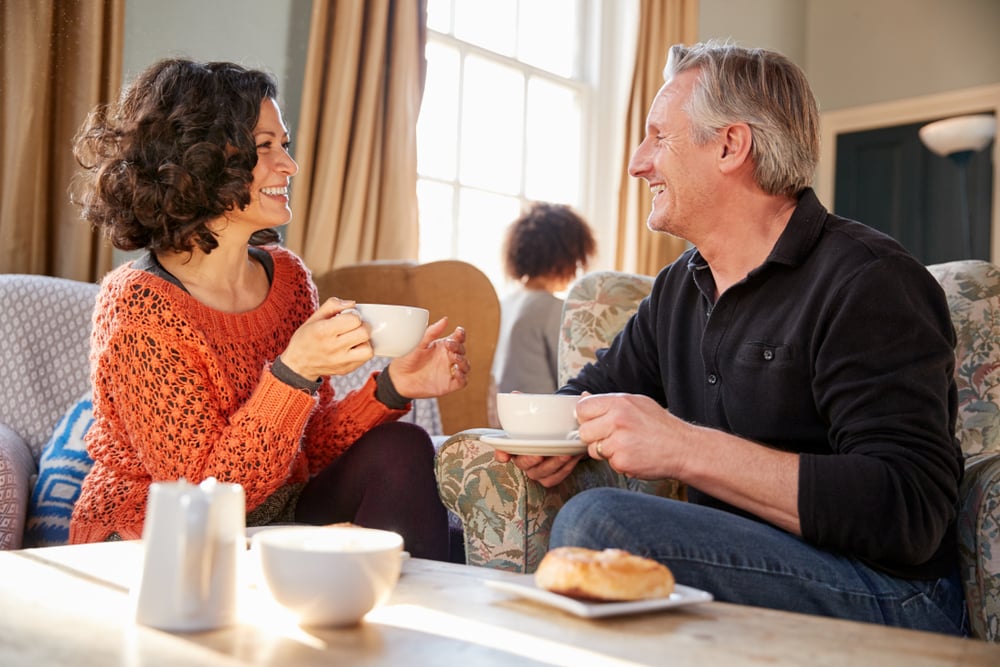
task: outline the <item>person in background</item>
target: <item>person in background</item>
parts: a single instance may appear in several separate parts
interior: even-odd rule
[[[494,374],[499,392],[552,393],[557,389],[557,352],[563,302],[556,294],[565,291],[580,271],[585,271],[596,250],[596,244],[589,225],[568,206],[541,202],[534,205],[509,226],[505,236],[502,251],[506,277],[519,285],[501,301],[501,323],[494,365]]]
[[[957,562],[956,519],[963,459],[956,437],[955,335],[944,291],[927,270],[896,241],[868,226],[828,213],[810,187],[820,152],[818,108],[802,70],[780,53],[713,42],[670,48],[663,84],[648,111],[645,136],[630,159],[629,174],[647,181],[653,196],[648,227],[688,240],[693,246],[660,272],[649,295],[610,346],[559,392],[583,395],[578,404],[579,433],[590,454],[626,476],[643,479],[676,478],[687,485],[688,503],[611,487],[585,491],[571,498],[555,516],[550,546],[615,547],[658,560],[672,569],[678,582],[711,592],[717,600],[958,635],[967,633],[966,607]],[[513,461],[530,477],[549,487],[566,478],[580,457],[517,456]]]
[[[83,169],[73,192],[86,220],[101,229],[116,248],[143,253],[104,277],[94,313],[91,352],[95,421],[85,437],[93,462],[71,519],[71,543],[141,538],[150,483],[183,479],[196,484],[209,477],[245,487],[248,527],[288,522],[323,524],[345,521],[400,532],[412,555],[444,560],[449,553],[447,515],[438,497],[432,468],[433,448],[428,434],[418,427],[396,421],[409,410],[411,399],[443,395],[466,386],[465,332],[460,326],[444,338],[446,318],[429,325],[418,348],[371,375],[360,389],[335,397],[327,376],[349,373],[374,356],[367,331],[348,300],[330,298],[320,305],[310,273],[297,256],[280,245],[276,227],[290,222],[289,183],[299,168],[289,153],[289,137],[277,103],[277,84],[269,74],[232,63],[165,59],[144,70],[124,92],[118,103],[92,111],[75,140],[74,152]]]

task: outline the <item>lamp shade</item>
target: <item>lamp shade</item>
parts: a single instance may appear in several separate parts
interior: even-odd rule
[[[977,114],[950,118],[930,123],[919,129],[919,137],[926,147],[939,156],[946,157],[955,153],[967,151],[976,152],[986,147],[996,134],[996,117],[988,114]]]

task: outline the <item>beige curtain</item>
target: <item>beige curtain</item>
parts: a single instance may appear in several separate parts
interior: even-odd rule
[[[619,193],[618,231],[616,261],[616,269],[654,276],[664,266],[675,259],[686,247],[684,241],[665,234],[651,232],[645,225],[651,206],[651,197],[646,182],[628,175],[627,168],[632,153],[645,136],[645,120],[652,101],[663,82],[663,72],[669,47],[676,43],[688,44],[697,41],[698,25],[698,0],[640,0],[639,30],[635,68],[628,108],[625,133],[625,154]]]
[[[81,220],[78,209],[69,202],[68,187],[77,167],[71,148],[72,138],[92,108],[115,97],[121,80],[125,0],[4,0],[0,5],[0,204],[0,272],[42,274],[89,281],[96,280],[111,268],[111,248]]]
[[[300,170],[292,185],[293,220],[287,231],[286,245],[301,256],[312,271],[318,274],[335,267],[377,259],[416,260],[418,249],[418,220],[416,190],[416,127],[425,79],[426,0],[314,0],[300,119],[293,139]]]

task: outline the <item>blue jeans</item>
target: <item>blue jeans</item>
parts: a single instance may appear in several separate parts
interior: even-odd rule
[[[619,548],[656,560],[670,567],[678,583],[708,591],[719,601],[958,635],[967,634],[966,606],[957,566],[950,577],[934,580],[909,580],[890,576],[849,557],[819,549],[780,529],[717,509],[615,488],[598,488],[585,491],[571,498],[556,516],[549,546],[580,546],[594,549]]]

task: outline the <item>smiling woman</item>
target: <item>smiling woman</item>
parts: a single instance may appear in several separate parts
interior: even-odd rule
[[[349,302],[332,297],[320,305],[311,275],[297,256],[278,245],[275,227],[290,222],[288,184],[299,168],[289,154],[289,136],[276,102],[277,88],[271,75],[230,63],[167,59],[150,66],[125,90],[119,104],[94,110],[79,134],[74,151],[84,169],[76,191],[85,218],[104,231],[118,249],[145,251],[141,257],[116,269],[104,279],[97,301],[91,347],[94,388],[94,424],[85,436],[95,464],[86,478],[69,527],[72,542],[139,538],[142,533],[147,496],[151,483],[183,479],[196,484],[209,477],[245,487],[248,526],[279,522],[328,523],[343,521],[400,532],[413,555],[443,559],[449,554],[447,516],[437,494],[432,467],[433,448],[426,432],[411,424],[393,423],[409,410],[413,399],[441,396],[466,385],[465,331],[459,327],[445,337],[446,319],[427,325],[416,348],[370,375],[362,387],[337,398],[327,378],[352,372],[374,356],[368,333]]]

